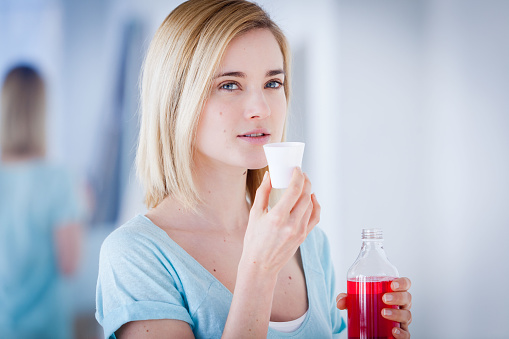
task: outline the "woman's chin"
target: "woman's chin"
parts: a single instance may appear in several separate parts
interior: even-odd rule
[[[266,167],[267,166],[267,162],[266,159],[264,159],[260,161],[250,161],[248,164],[247,168],[251,170],[261,169]]]

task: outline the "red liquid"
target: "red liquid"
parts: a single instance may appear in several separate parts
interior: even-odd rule
[[[381,313],[383,308],[398,308],[398,306],[390,306],[385,304],[382,300],[382,296],[388,292],[393,292],[389,285],[394,278],[387,278],[368,277],[357,280],[348,280],[347,282],[348,334],[348,339],[365,339],[372,338],[380,339],[393,338],[392,333],[393,327],[400,327],[399,323],[388,320],[382,317]]]

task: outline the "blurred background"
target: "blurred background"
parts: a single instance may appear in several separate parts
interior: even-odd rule
[[[359,253],[361,228],[378,227],[384,229],[386,254],[403,276],[411,277],[413,302],[412,338],[508,338],[505,322],[509,317],[509,296],[505,292],[509,275],[509,79],[509,0],[364,0],[360,1],[326,0],[258,0],[288,35],[293,51],[293,95],[288,140],[307,142],[303,168],[309,174],[322,209],[321,226],[329,236],[337,276],[337,292],[346,291],[346,272]],[[67,165],[79,177],[89,202],[84,251],[77,274],[67,282],[73,292],[75,338],[102,338],[102,333],[94,319],[98,254],[103,239],[114,229],[138,213],[144,213],[142,191],[132,169],[137,136],[138,77],[145,50],[159,24],[180,1],[164,0],[0,0],[0,77],[17,62],[32,62],[41,70],[48,86],[48,148],[50,160]]]

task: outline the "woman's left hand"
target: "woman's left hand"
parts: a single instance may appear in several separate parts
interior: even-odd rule
[[[411,299],[412,299],[411,295],[408,291],[411,285],[411,281],[407,278],[395,278],[391,284],[393,292],[385,293],[383,297],[384,303],[388,305],[398,305],[400,309],[386,308],[382,309],[382,316],[387,319],[401,323],[401,328],[394,327],[392,331],[394,338],[399,339],[406,339],[411,337],[408,328],[409,325],[412,321],[412,316],[410,311],[412,303]],[[342,310],[347,308],[347,293],[340,293],[336,298],[338,308]]]

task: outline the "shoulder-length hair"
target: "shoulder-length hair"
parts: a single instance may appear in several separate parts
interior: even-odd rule
[[[43,79],[35,69],[27,65],[21,65],[10,70],[6,76],[2,89],[1,98],[0,142],[2,155],[37,156],[43,157],[46,153],[46,102],[45,87]]]
[[[228,44],[236,37],[253,29],[263,28],[271,31],[278,43],[283,56],[285,77],[284,89],[288,105],[290,94],[290,53],[288,41],[278,26],[272,21],[264,10],[254,3],[240,0],[190,0],[180,5],[169,14],[158,29],[149,47],[142,72],[141,91],[141,124],[136,161],[138,174],[146,191],[145,202],[148,208],[156,207],[166,196],[171,195],[188,208],[194,209],[200,200],[192,176],[194,144],[200,114],[209,95],[213,78],[218,69]],[[250,201],[254,201],[255,193],[267,168],[248,170],[246,192]]]

